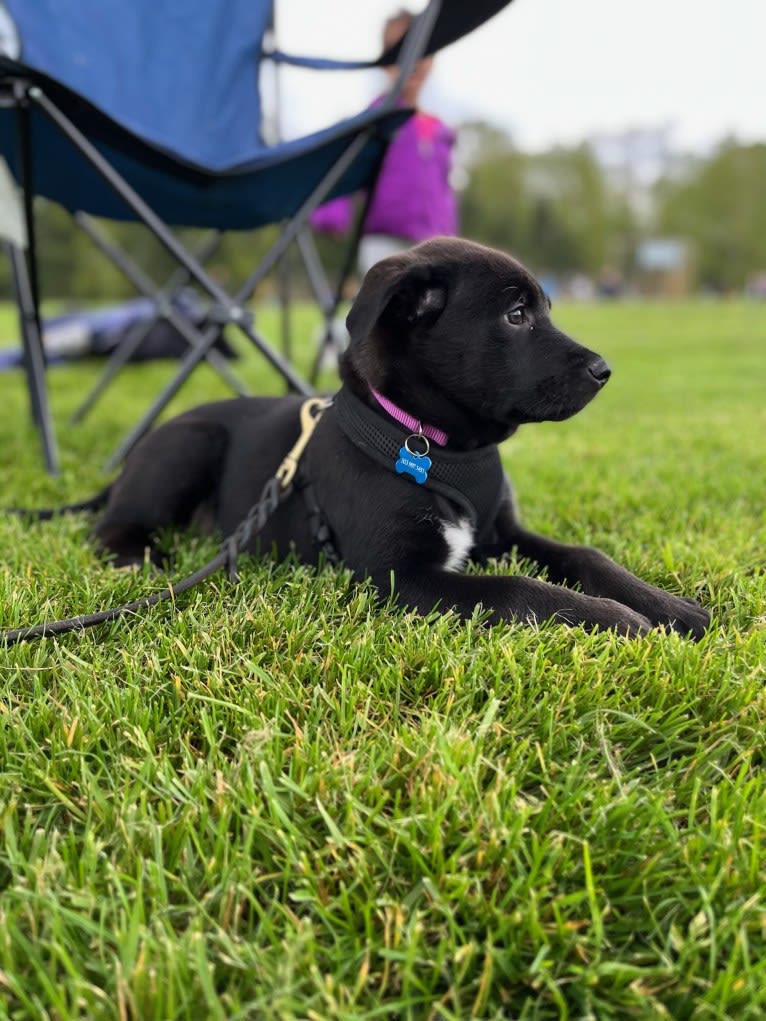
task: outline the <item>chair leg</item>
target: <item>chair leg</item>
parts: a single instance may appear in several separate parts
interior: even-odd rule
[[[161,219],[122,176],[116,171],[76,125],[48,97],[40,86],[34,85],[27,90],[27,98],[48,117],[116,192],[138,219],[150,229],[156,238],[222,310],[227,313],[227,320],[239,327],[270,363],[287,381],[293,390],[310,395],[313,391],[286,360],[249,326],[242,306],[249,298],[256,284],[268,274],[306,221],[310,212],[348,168],[375,132],[372,128],[354,138],[332,168],[315,188],[278,240],[273,244],[259,266],[233,298],[210,276]],[[187,356],[188,365],[180,369],[178,379],[165,391],[163,408],[217,339],[218,327],[203,332],[204,343]],[[143,432],[152,423],[143,422]]]
[[[163,318],[169,321],[191,348],[200,343],[201,333],[178,310],[173,300],[189,280],[189,271],[183,268],[176,271],[162,289],[158,289],[133,260],[101,231],[93,219],[80,211],[74,215],[74,220],[100,250],[131,282],[137,290],[154,303],[156,312],[152,318],[137,325],[111,355],[99,379],[72,416],[72,424],[82,421],[137,349],[152,327]],[[214,347],[205,353],[205,359],[235,393],[243,396],[249,393],[249,389],[230,368],[226,360]],[[203,264],[220,245],[220,234],[216,232],[201,245],[195,256]]]
[[[297,240],[309,281],[322,314],[324,328],[322,336],[316,350],[309,376],[309,382],[316,387],[324,356],[336,343],[334,323],[342,298],[345,276],[344,272],[334,294],[331,289],[312,235],[306,230],[300,234]]]
[[[318,305],[325,316],[334,315],[337,309],[337,303],[332,292],[313,237],[309,230],[305,229],[297,236],[297,245],[302,257],[310,283]]]
[[[325,331],[316,354],[309,378],[312,387],[316,385],[324,353],[335,341],[333,326],[333,321],[337,314],[337,310],[342,302],[346,284],[352,274],[357,258],[365,223],[374,198],[376,185],[384,163],[385,149],[380,156],[373,177],[373,184],[368,188],[361,208],[357,213],[353,231],[346,251],[346,255],[336,285],[334,293],[330,292],[325,280],[328,296],[323,300],[317,291],[317,298],[324,310],[325,324]],[[311,238],[315,257],[321,268],[318,254]]]
[[[119,465],[140,439],[144,436],[203,359],[216,339],[221,328],[221,323],[205,326],[199,335],[199,342],[184,356],[173,379],[158,396],[140,421],[128,434],[105,464],[104,471],[111,472]],[[250,326],[244,323],[244,310],[239,308],[239,321],[236,316],[232,320],[256,346],[272,365],[277,368],[296,391],[309,396],[313,391],[293,373],[288,376],[284,370],[287,363],[282,360],[275,361],[273,351],[265,340]]]
[[[296,245],[313,294],[329,334],[337,306],[311,232],[308,227],[296,236]],[[292,258],[292,250],[288,249],[278,263],[278,298],[280,310],[281,338],[281,348],[284,355],[288,360],[292,360],[291,284]],[[316,356],[319,362],[325,349],[325,337]],[[316,382],[317,372],[314,371],[309,380],[313,387]]]
[[[283,355],[289,362],[293,359],[292,300],[291,286],[292,280],[292,252],[288,249],[279,261],[276,272],[277,286],[277,297],[280,314],[280,328],[281,350]]]
[[[18,309],[25,368],[32,414],[41,438],[46,470],[51,474],[59,474],[59,460],[54,428],[49,405],[44,352],[39,326],[39,318],[32,291],[25,254],[17,246],[7,243],[6,248],[10,260],[14,287]]]
[[[311,396],[313,389],[252,327],[244,308],[256,285],[270,273],[282,255],[304,228],[311,212],[331,191],[375,135],[375,128],[370,126],[351,139],[333,165],[310,191],[292,219],[233,298],[207,273],[171,232],[167,226],[66,115],[50,100],[41,87],[35,85],[27,90],[27,97],[45,116],[49,118],[117,193],[138,219],[151,229],[159,241],[177,260],[209,295],[231,323],[237,326],[296,392]],[[175,377],[155,401],[110,460],[106,468],[114,467],[150,428],[215,342],[220,325],[203,329],[199,344],[186,354]]]
[[[75,425],[81,423],[108,388],[117,375],[139,347],[156,321],[157,317],[140,322],[135,323],[122,341],[110,355],[102,373],[83,400],[71,415],[69,420],[70,424]]]

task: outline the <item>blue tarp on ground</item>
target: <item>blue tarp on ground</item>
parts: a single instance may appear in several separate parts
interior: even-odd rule
[[[42,325],[43,345],[48,363],[53,364],[89,357],[108,356],[127,336],[130,330],[140,324],[146,324],[148,328],[145,336],[131,357],[130,361],[144,361],[162,358],[180,358],[188,349],[188,343],[166,319],[153,322],[155,306],[151,300],[139,298],[130,301],[93,310],[77,310],[46,318]],[[204,317],[204,307],[193,291],[181,291],[173,297],[173,306],[190,323],[199,325]],[[0,370],[20,367],[23,363],[22,349],[16,343],[0,349]],[[226,357],[232,358],[237,356],[222,337],[214,345],[218,351]]]

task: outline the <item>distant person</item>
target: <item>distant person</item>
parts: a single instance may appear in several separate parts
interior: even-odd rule
[[[433,65],[433,57],[424,57],[418,63],[404,85],[397,105],[414,108],[416,112],[396,133],[388,147],[363,226],[358,256],[358,268],[362,276],[377,261],[436,235],[453,235],[457,233],[457,202],[449,180],[455,132],[435,116],[417,109],[420,93]],[[311,217],[312,226],[321,232],[339,236],[349,231],[353,218],[354,198],[345,195],[318,208]],[[387,19],[383,31],[383,46],[386,51],[403,38],[413,21],[414,15],[403,9]],[[384,69],[392,83],[398,72],[396,66]]]

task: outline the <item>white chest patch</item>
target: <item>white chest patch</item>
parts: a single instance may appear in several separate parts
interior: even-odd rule
[[[443,569],[450,571],[461,571],[465,565],[474,541],[474,531],[468,519],[463,518],[455,522],[440,521],[441,529],[449,551]]]

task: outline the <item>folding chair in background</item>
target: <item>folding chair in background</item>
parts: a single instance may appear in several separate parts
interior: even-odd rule
[[[309,394],[312,388],[256,329],[245,307],[254,290],[302,232],[314,207],[331,198],[370,187],[381,165],[389,139],[413,111],[398,106],[401,89],[418,60],[465,35],[503,8],[510,0],[431,0],[401,42],[374,61],[343,61],[298,57],[264,47],[273,18],[273,0],[68,0],[5,0],[0,30],[0,149],[23,193],[28,245],[23,264],[28,282],[24,323],[39,322],[38,254],[32,199],[39,194],[69,209],[107,255],[116,254],[96,230],[91,217],[143,223],[177,262],[184,277],[210,298],[206,324],[183,328],[189,347],[175,375],[114,453],[106,467],[113,468],[148,430],[201,361],[208,358],[224,324],[235,324],[293,391]],[[265,59],[320,70],[347,70],[396,64],[399,75],[382,103],[322,130],[271,146],[264,141],[259,83],[260,66]],[[171,227],[210,228],[216,232],[251,229],[280,223],[280,236],[234,294],[229,295],[177,238]],[[151,287],[138,266],[117,256],[118,263],[143,293]],[[167,291],[155,298],[158,315],[168,316]],[[37,421],[47,404],[37,393],[32,401]],[[46,451],[52,435],[50,422],[42,434]],[[39,336],[25,336],[25,345],[39,347]],[[327,3],[324,17],[332,18],[332,3]],[[45,387],[38,372],[34,388]]]

